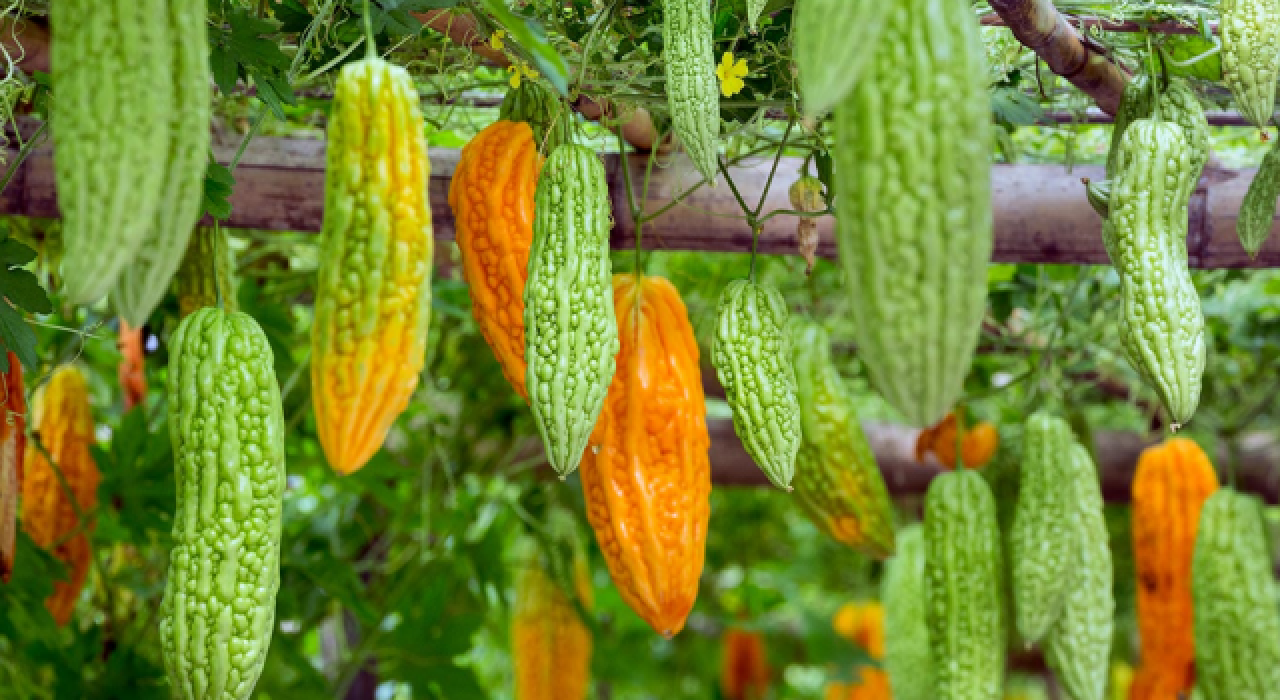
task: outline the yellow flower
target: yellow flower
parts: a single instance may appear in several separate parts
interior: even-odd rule
[[[502,50],[504,46],[503,42],[503,38],[505,35],[505,30],[499,29],[492,34],[489,42],[491,47],[495,50]]]
[[[517,89],[520,87],[522,76],[521,72],[517,66],[513,65],[508,67],[508,70],[511,74],[509,82],[512,89]]]
[[[743,78],[748,75],[749,71],[745,58],[735,62],[733,52],[725,52],[716,73],[720,83],[723,96],[730,97],[741,91],[744,86]]]

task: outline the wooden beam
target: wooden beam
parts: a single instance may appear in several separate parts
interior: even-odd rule
[[[990,5],[1021,43],[1035,52],[1054,73],[1063,77],[1095,100],[1103,111],[1113,115],[1117,111],[1127,78],[1123,71],[1102,54],[1099,46],[1085,40],[1064,15],[1058,12],[1051,0],[990,0]]]
[[[1094,29],[1103,31],[1131,33],[1145,31],[1157,34],[1191,35],[1200,33],[1199,27],[1175,21],[1145,22],[1124,20],[1116,21],[1111,19],[1093,16],[1064,15],[1067,22],[1073,27],[1079,29]],[[997,14],[985,14],[980,17],[982,26],[1003,27],[1009,26],[1005,19]],[[1218,33],[1218,22],[1209,22],[1210,33]]]
[[[934,477],[942,471],[931,455],[925,463],[915,460],[914,449],[919,430],[901,425],[865,421],[863,428],[891,494],[897,497],[923,494]],[[1094,434],[1094,444],[1104,499],[1113,503],[1128,503],[1131,495],[1131,485],[1138,457],[1144,449],[1157,442],[1137,433],[1100,431]],[[711,454],[713,481],[717,486],[745,486],[772,487],[747,453],[733,431],[732,421],[725,419],[712,419],[707,422],[712,441]],[[1280,446],[1269,435],[1260,434],[1243,439],[1237,478],[1241,490],[1261,496],[1269,505],[1280,502]],[[1218,465],[1227,464],[1225,449],[1213,462]]]
[[[1101,238],[1101,221],[1085,200],[1081,177],[1102,178],[1101,167],[1067,168],[1055,165],[997,165],[993,170],[993,201],[995,228],[994,262],[1081,264],[1109,264]],[[252,143],[237,171],[230,227],[318,232],[323,218],[324,144],[323,140],[259,138]],[[1273,233],[1256,260],[1250,260],[1234,233],[1239,206],[1256,170],[1226,170],[1210,164],[1191,202],[1188,244],[1191,265],[1203,268],[1280,267],[1280,219],[1273,220]],[[731,252],[749,252],[752,238],[724,178],[715,188],[701,186],[661,216],[644,225],[644,244],[647,249]],[[0,196],[0,213],[45,218],[58,217],[51,148],[47,144],[35,150]],[[656,212],[702,180],[684,155],[665,157],[663,166],[654,169],[644,211]],[[431,197],[436,237],[445,241],[454,238],[453,218],[446,199],[459,151],[432,149]],[[635,225],[626,198],[619,156],[605,156],[616,222],[611,243],[618,249],[633,248]],[[794,254],[796,218],[778,215],[764,224],[759,247],[764,254]],[[773,161],[761,158],[730,170],[744,197],[752,203],[759,198]],[[786,190],[798,176],[800,159],[783,158],[766,202],[766,210],[790,208]],[[825,216],[817,220],[820,236],[819,255],[835,257],[834,219]],[[238,145],[238,136],[215,137],[215,156],[227,163]],[[633,183],[642,180],[647,156],[628,157]]]

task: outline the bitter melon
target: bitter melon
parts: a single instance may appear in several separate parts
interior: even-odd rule
[[[1172,122],[1181,127],[1191,150],[1190,173],[1192,183],[1197,182],[1209,157],[1210,150],[1208,122],[1203,108],[1192,87],[1185,79],[1174,77],[1169,80],[1160,93],[1159,102],[1162,120]],[[1120,107],[1115,119],[1107,165],[1108,177],[1115,178],[1119,166],[1120,148],[1124,134],[1130,124],[1139,119],[1147,119],[1153,116],[1153,104],[1152,83],[1148,76],[1140,75],[1133,78],[1126,86]]]
[[[681,630],[695,603],[704,562],[710,512],[711,470],[708,452],[710,445],[697,342],[686,309],[675,287],[661,277],[620,274],[613,277],[614,310],[619,324],[620,348],[616,357],[617,369],[582,461],[580,474],[586,513],[615,585],[624,602],[659,633],[669,638]]]
[[[883,666],[888,673],[894,700],[932,700],[934,689],[934,673],[926,617],[925,564],[926,556],[923,525],[913,524],[897,533],[897,553],[887,562],[880,595],[885,607],[886,636]]]
[[[840,214],[837,229],[840,256],[846,270],[857,344],[874,386],[912,424],[921,428],[937,422],[950,410],[962,392],[986,308],[987,273],[993,242],[990,173],[992,153],[990,108],[985,53],[976,16],[965,3],[905,0],[888,4],[888,21],[879,41],[864,49],[875,54],[852,93],[836,107],[834,116],[836,193]],[[937,101],[946,94],[945,109]]]
[[[816,118],[829,111],[846,97],[855,84],[862,78],[880,38],[891,3],[868,0],[797,0],[792,15],[792,54],[798,75],[798,80],[806,114]],[[869,81],[877,76],[867,75]]]
[[[169,426],[173,448],[177,489],[170,568],[160,611],[160,638],[166,669],[175,695],[184,700],[249,700],[267,655],[275,620],[275,600],[280,581],[279,566],[285,466],[283,413],[270,344],[258,324],[248,315],[206,307],[185,318],[171,338],[168,384]]]
[[[372,55],[344,66],[335,86],[333,111],[328,128],[325,207],[311,344],[312,395],[318,435],[329,463],[344,475],[360,468],[380,449],[392,424],[406,408],[423,367],[430,313],[433,245],[428,187],[430,172],[424,126],[417,90],[408,71]]]
[[[532,132],[537,153],[551,153],[563,144],[572,142],[573,118],[557,94],[548,86],[537,80],[521,81],[520,86],[508,92],[501,103],[499,117],[501,121],[528,124]]]
[[[788,311],[781,294],[771,286],[746,280],[734,280],[727,285],[720,296],[711,360],[716,369],[731,409],[735,431],[749,454],[775,486],[790,491],[795,469],[796,456],[801,443],[801,414],[790,339],[787,329]]]
[[[1240,112],[1249,122],[1261,129],[1271,122],[1274,110],[1277,77],[1280,72],[1280,3],[1275,0],[1222,0],[1220,7],[1221,20],[1219,28],[1222,44],[1222,57],[1223,79],[1230,90]]]
[[[55,151],[55,178],[65,240],[62,282],[68,300],[79,305],[101,298],[114,284],[161,219],[160,210],[181,211],[200,202],[206,148],[193,148],[208,139],[208,70],[203,2],[174,3],[161,0],[62,0],[50,5],[52,79],[57,96],[50,115]],[[204,71],[205,94],[195,95],[188,91],[197,71]],[[187,236],[194,218],[180,231],[155,231],[156,235]],[[194,127],[202,111],[206,121]],[[191,131],[177,134],[179,125]]]
[[[1280,699],[1280,613],[1277,609],[1272,557],[1260,503],[1254,498],[1225,487],[1208,498],[1201,513],[1192,566],[1192,586],[1196,671],[1196,683],[1206,700]]]
[[[663,0],[663,24],[664,56],[668,100],[675,132],[699,172],[709,181],[715,182],[718,166],[718,144],[720,129],[719,98],[713,42],[713,30],[710,3],[699,0]]]
[[[578,467],[614,376],[619,342],[614,306],[609,241],[611,217],[606,174],[598,156],[588,148],[571,144],[560,147],[548,158],[536,187],[534,232],[524,296],[526,386],[534,419],[541,435],[550,464],[563,479]]]
[[[813,322],[803,321],[796,324],[793,335],[794,362],[801,413],[802,444],[796,458],[794,484],[797,500],[813,522],[831,537],[874,558],[885,558],[894,551],[893,509],[881,473],[839,375],[831,361],[828,335],[822,327]]]
[[[173,107],[167,115],[168,150],[154,222],[138,247],[135,256],[120,275],[113,293],[113,301],[121,316],[135,327],[141,327],[162,300],[183,258],[193,229],[202,211],[204,180],[211,136],[211,80],[205,0],[186,0],[165,3],[170,14],[170,29],[166,39],[172,44],[174,61],[168,79],[172,83]]]
[[[1096,468],[1086,449],[1078,444],[1073,444],[1066,459],[1069,473],[1066,491],[1073,507],[1068,524],[1072,531],[1069,582],[1059,617],[1048,632],[1045,645],[1045,656],[1047,663],[1072,700],[1106,700],[1115,603],[1112,588],[1112,563],[1107,526]]]
[[[1060,614],[1066,596],[1074,541],[1074,504],[1076,497],[1071,488],[1071,448],[1074,440],[1070,426],[1062,419],[1045,412],[1037,412],[1028,418],[1023,437],[1023,452],[1019,492],[1009,539],[1016,627],[1019,635],[1029,643],[1039,642],[1049,630]]]
[[[1187,266],[1188,203],[1196,182],[1191,176],[1193,152],[1181,128],[1173,123],[1142,119],[1133,123],[1124,134],[1110,203],[1111,213],[1103,227],[1104,244],[1122,282],[1121,340],[1128,360],[1156,392],[1167,411],[1174,431],[1191,419],[1199,400],[1207,350],[1200,301]]]
[[[1237,221],[1237,233],[1242,245],[1252,259],[1257,253],[1270,235],[1277,208],[1277,199],[1280,195],[1280,139],[1268,151],[1247,192],[1241,203]]]
[[[934,480],[926,495],[924,533],[926,552],[925,577],[928,631],[935,674],[934,698],[941,700],[999,700],[1003,687],[1006,646],[1005,604],[1002,584],[1003,554],[994,498],[982,475],[970,469],[944,473]]]

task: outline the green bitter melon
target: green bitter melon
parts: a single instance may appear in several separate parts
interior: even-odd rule
[[[718,167],[718,145],[720,129],[719,98],[713,42],[713,30],[710,3],[700,0],[663,0],[663,36],[667,94],[675,132],[699,172],[710,182],[715,182]]]
[[[846,270],[857,346],[875,387],[912,425],[933,425],[949,411],[962,393],[986,308],[987,273],[993,242],[990,173],[992,154],[991,124],[986,62],[977,19],[965,3],[905,0],[889,4],[887,22],[862,79],[834,111],[836,192],[839,211],[837,230],[840,256]]]
[[[735,431],[747,451],[774,485],[790,491],[801,440],[801,414],[789,335],[787,331],[788,311],[781,294],[771,286],[746,280],[734,280],[727,285],[720,297],[711,356],[731,409]]]
[[[560,147],[547,159],[536,187],[534,232],[524,296],[525,308],[526,383],[530,405],[551,465],[562,478],[577,469],[602,407],[616,368],[619,339],[614,307],[609,242],[611,215],[606,174],[598,156],[588,148],[571,144]]]
[[[169,423],[178,489],[169,573],[160,612],[160,639],[167,672],[175,695],[184,700],[249,700],[263,666],[274,628],[276,595],[279,585],[282,500],[285,481],[284,425],[280,394],[273,368],[273,353],[264,332],[250,316],[205,307],[184,319],[171,339],[168,384]]]
[[[885,610],[885,651],[883,665],[888,675],[894,700],[932,700],[934,691],[934,675],[926,616],[925,571],[926,556],[923,526],[917,523],[902,529],[897,535],[897,552],[887,563],[882,583],[881,596]]]

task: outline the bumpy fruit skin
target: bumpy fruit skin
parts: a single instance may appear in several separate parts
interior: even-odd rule
[[[1102,228],[1105,246],[1122,282],[1121,338],[1127,358],[1161,398],[1175,431],[1192,417],[1199,400],[1207,350],[1200,301],[1187,266],[1188,203],[1196,182],[1191,177],[1191,150],[1181,128],[1170,122],[1157,122],[1145,119],[1134,122],[1123,135],[1118,174],[1113,183],[1109,217]]]
[[[199,227],[192,235],[178,271],[174,278],[173,291],[178,300],[180,313],[183,318],[201,308],[220,305],[228,313],[238,311],[235,255],[225,231],[219,227]]]
[[[921,428],[939,421],[961,395],[986,308],[987,270],[993,243],[990,182],[991,126],[985,54],[976,17],[965,3],[906,0],[887,4],[888,22],[874,49],[874,59],[848,97],[836,107],[834,118],[839,252],[847,273],[857,346],[875,387],[910,423]]]
[[[123,269],[113,293],[113,301],[120,315],[136,327],[142,326],[164,297],[183,258],[193,229],[202,212],[204,178],[211,137],[211,76],[209,56],[206,0],[183,0],[164,3],[169,14],[170,27],[165,38],[172,46],[172,65],[168,67],[167,76],[173,96],[172,110],[164,114],[168,146],[153,223],[138,247],[133,261]]]
[[[764,700],[768,692],[770,673],[763,635],[759,632],[730,627],[724,634],[720,688],[723,700]]]
[[[1275,0],[1222,0],[1220,8],[1221,18],[1220,25],[1223,77],[1242,115],[1251,123],[1261,129],[1270,123],[1274,110],[1277,76],[1280,72],[1280,3]]]
[[[597,420],[615,372],[619,341],[614,305],[609,242],[611,215],[605,171],[596,153],[584,147],[571,144],[558,148],[546,162],[536,189],[534,232],[524,296],[526,380],[530,405],[552,467],[563,478],[577,468]]]
[[[558,95],[547,85],[537,80],[525,80],[515,89],[508,91],[500,107],[500,120],[509,122],[524,123],[530,127],[536,151],[541,154],[553,153],[558,147],[573,140],[573,118]]]
[[[533,561],[522,568],[517,579],[516,599],[511,626],[511,638],[515,675],[515,696],[517,700],[582,700],[586,698],[590,679],[590,665],[593,643],[591,632],[584,624],[577,609],[566,593],[551,578],[541,562]],[[585,558],[576,555],[572,563],[574,592],[584,609],[589,611],[594,603]]]
[[[1019,635],[1029,643],[1037,643],[1043,638],[1060,614],[1067,592],[1073,548],[1076,495],[1072,491],[1071,468],[1071,450],[1074,440],[1070,426],[1062,419],[1044,412],[1037,412],[1028,418],[1024,431],[1022,464],[1019,493],[1009,538],[1016,626]]]
[[[8,351],[9,372],[0,374],[0,438],[0,581],[8,583],[15,564],[17,498],[23,487],[23,462],[26,446],[25,432],[27,411],[25,398],[22,366],[13,352]]]
[[[167,671],[175,696],[187,700],[249,700],[262,669],[274,628],[276,595],[279,585],[282,499],[285,482],[284,421],[270,343],[257,323],[246,315],[206,307],[183,320],[170,340],[170,362],[167,390],[177,489],[169,573],[160,611],[160,638]]]
[[[25,451],[22,481],[23,527],[37,546],[53,549],[54,556],[68,566],[70,580],[57,582],[46,606],[59,626],[65,626],[69,621],[90,567],[91,549],[85,530],[68,538],[81,525],[76,510],[88,516],[96,506],[100,474],[90,451],[94,438],[94,426],[85,376],[76,367],[68,365],[58,369],[34,398],[33,425],[38,447],[32,446]],[[60,470],[75,499],[74,505],[60,483],[50,461]]]
[[[538,153],[538,145],[528,124],[499,120],[483,130],[464,147],[450,186],[449,203],[455,216],[456,236],[462,262],[462,272],[472,298],[472,312],[486,341],[493,351],[507,380],[522,398],[526,398],[525,373],[524,291],[528,273],[529,252],[533,241],[534,196],[543,159]]]
[[[1191,150],[1189,175],[1193,183],[1198,180],[1210,154],[1210,140],[1209,127],[1204,110],[1194,91],[1185,79],[1175,77],[1170,79],[1161,92],[1159,101],[1162,120],[1172,122],[1181,127]],[[1120,150],[1124,135],[1130,124],[1139,119],[1150,119],[1153,115],[1152,83],[1147,75],[1139,75],[1134,77],[1126,86],[1114,124],[1107,164],[1108,177],[1114,178],[1119,170]],[[1108,188],[1105,195],[1106,200],[1110,197]]]
[[[312,392],[319,437],[329,463],[344,475],[362,467],[381,446],[392,423],[407,406],[423,366],[431,304],[432,241],[428,183],[430,169],[417,89],[407,71],[373,56],[344,66],[337,83],[328,135],[325,212],[312,335]]]
[[[1096,468],[1086,449],[1078,443],[1072,445],[1068,457],[1068,493],[1074,507],[1068,518],[1073,533],[1068,586],[1060,614],[1046,637],[1045,654],[1047,663],[1072,700],[1106,700],[1115,605],[1113,596],[1112,563],[1106,519]]]
[[[894,549],[893,507],[879,469],[840,377],[831,360],[829,336],[822,327],[812,322],[799,322],[793,330],[793,355],[801,413],[802,443],[797,455],[793,484],[798,501],[810,519],[831,537],[874,558],[882,559],[892,554]]]
[[[710,3],[699,0],[662,0],[664,18],[663,31],[667,93],[675,132],[699,172],[709,181],[714,182],[716,178],[720,127],[719,94],[713,45],[713,30]]]
[[[801,442],[801,414],[789,332],[787,307],[780,293],[772,287],[746,280],[733,280],[725,287],[719,300],[711,361],[725,390],[732,414],[735,431],[749,454],[775,486],[790,491],[794,475],[796,458]]]
[[[997,700],[1002,694],[1006,645],[1005,607],[1002,583],[1003,555],[994,497],[982,476],[968,469],[942,474],[932,482],[926,496],[924,534],[926,553],[925,573],[926,615],[935,673],[934,698],[941,700]]]
[[[931,700],[934,690],[934,674],[926,615],[925,570],[926,551],[923,525],[913,524],[901,530],[897,536],[897,550],[895,556],[888,561],[882,583],[881,596],[885,611],[885,624],[887,631],[883,666],[889,678],[895,700]]]
[[[1237,233],[1243,247],[1253,259],[1269,236],[1276,213],[1277,199],[1280,195],[1280,139],[1267,152],[1241,204],[1237,222]]]
[[[1280,698],[1280,614],[1277,610],[1273,566],[1260,501],[1230,489],[1222,489],[1209,498],[1202,510],[1192,564],[1192,586],[1197,687],[1206,700],[1269,699]]]
[[[797,0],[792,19],[792,54],[797,70],[800,90],[806,114],[816,117],[828,112],[846,96],[863,75],[881,35],[891,3],[868,0]]]
[[[161,201],[171,158],[172,127],[179,107],[174,70],[178,63],[178,38],[185,38],[186,15],[197,13],[197,3],[177,3],[160,0],[61,0],[50,5],[52,81],[59,96],[52,104],[50,119],[53,134],[58,204],[64,218],[63,289],[70,303],[83,304],[97,301],[110,289],[156,223],[157,208],[174,204]],[[208,136],[208,123],[200,128]]]
[[[625,275],[613,276],[613,298],[622,341],[616,359],[618,368],[582,461],[581,476],[587,515],[613,580],[624,601],[659,633],[669,637],[681,630],[697,596],[708,529],[711,487],[708,434],[697,344],[685,307],[673,285],[661,277]]]
[[[1170,695],[1191,690],[1195,680],[1191,586],[1193,550],[1203,503],[1218,489],[1218,479],[1206,455],[1194,442],[1183,438],[1174,438],[1144,451],[1139,459],[1132,487],[1132,529],[1134,560],[1137,576],[1137,607],[1142,650],[1142,664],[1134,688],[1158,685],[1168,688]]]
[[[145,351],[143,345],[142,328],[131,327],[126,319],[121,317],[118,340],[118,347],[121,354],[121,360],[118,366],[118,379],[123,396],[126,412],[145,400],[148,388],[145,371]]]

